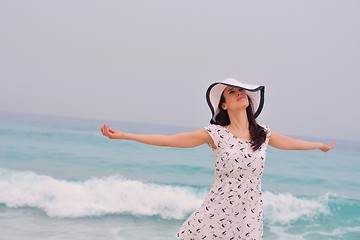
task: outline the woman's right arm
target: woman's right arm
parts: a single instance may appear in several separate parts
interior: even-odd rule
[[[119,131],[111,130],[105,123],[101,130],[102,134],[110,139],[116,139],[131,140],[146,144],[158,146],[162,146],[182,148],[190,148],[198,146],[204,144],[209,144],[214,147],[214,144],[212,139],[205,128],[196,131],[190,132],[180,133],[171,135],[153,134],[132,134]]]

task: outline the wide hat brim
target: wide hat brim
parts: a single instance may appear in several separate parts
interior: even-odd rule
[[[232,78],[228,78],[223,81],[214,83],[209,86],[206,93],[206,99],[212,113],[212,117],[210,121],[212,123],[216,123],[215,119],[219,111],[218,107],[222,93],[227,86],[239,88],[245,90],[252,101],[254,117],[257,118],[261,112],[264,104],[264,97],[265,87],[256,85],[245,84],[238,81]]]

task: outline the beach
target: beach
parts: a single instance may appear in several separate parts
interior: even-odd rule
[[[1,112],[0,120],[0,239],[12,240],[65,239],[172,240],[181,224],[203,201],[213,181],[214,167],[214,160],[209,147],[204,145],[193,149],[178,149],[154,147],[128,141],[110,141],[102,136],[99,129],[105,120],[57,117],[52,116],[8,113]],[[360,142],[337,140],[336,149],[325,154],[317,150],[303,152],[299,151],[284,151],[268,148],[263,181],[264,215],[264,240],[298,239],[303,240],[336,239],[353,240],[360,239],[360,164]],[[185,131],[191,131],[205,126],[191,127],[164,126],[152,124],[109,121],[107,123],[113,128],[135,133],[161,133],[168,134]]]

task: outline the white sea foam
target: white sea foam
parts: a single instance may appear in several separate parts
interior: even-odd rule
[[[352,227],[340,227],[336,228],[332,231],[328,232],[323,231],[313,232],[309,232],[306,234],[311,234],[315,233],[319,234],[323,236],[341,236],[345,235],[349,233],[359,233],[359,238],[360,236],[360,226],[356,226]]]
[[[331,212],[327,204],[328,202],[328,194],[317,199],[306,199],[298,198],[289,193],[284,193],[276,194],[269,192],[264,192],[264,212],[266,218],[270,223],[289,224],[294,221],[301,219],[310,219],[316,216],[323,215],[327,215]]]
[[[55,179],[49,176],[41,175],[31,172],[25,172],[13,171],[0,168],[0,202],[9,207],[35,207],[43,210],[48,216],[73,218],[91,216],[99,216],[107,214],[126,214],[151,216],[158,215],[164,218],[182,219],[200,206],[207,192],[207,188],[201,191],[188,187],[170,186],[125,179],[120,176],[111,176],[104,178],[93,178],[83,182],[75,182]],[[274,194],[270,192],[264,192],[264,204],[265,218],[272,223],[288,224],[302,218],[311,218],[320,214],[330,214],[326,199],[302,199],[289,194]]]
[[[40,175],[30,172],[18,172],[0,169],[0,203],[4,204],[8,207],[22,207],[26,206],[39,208],[45,211],[49,216],[56,217],[67,217],[71,218],[89,216],[98,216],[106,214],[120,214],[125,213],[137,215],[159,215],[164,218],[171,218],[180,219],[185,217],[185,215],[200,205],[205,194],[204,192],[198,192],[191,188],[161,185],[146,183],[139,181],[123,179],[121,176],[112,176],[104,178],[96,178],[90,179],[84,182],[71,182],[63,180],[58,180],[48,176]]]

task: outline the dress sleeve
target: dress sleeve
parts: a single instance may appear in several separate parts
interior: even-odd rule
[[[263,124],[258,124],[262,127],[263,127],[266,133],[266,138],[265,143],[268,144],[271,134],[271,130],[268,126]]]
[[[266,139],[265,141],[267,145],[270,139],[271,133],[271,129],[267,126],[263,126],[266,132],[266,136],[267,134]]]
[[[206,127],[205,128],[213,140],[214,143],[217,147],[219,143],[219,141],[218,134],[216,125],[212,124],[211,124]]]

